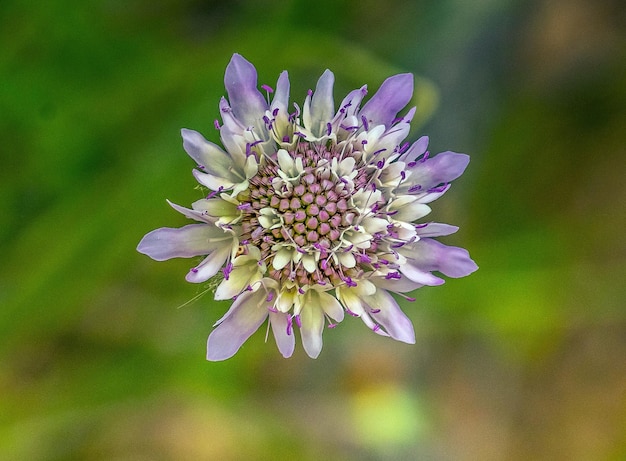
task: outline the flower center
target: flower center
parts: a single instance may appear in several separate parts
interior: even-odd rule
[[[336,144],[326,144],[299,142],[289,154],[289,159],[270,159],[261,163],[257,175],[250,179],[250,188],[238,196],[242,213],[242,245],[252,244],[261,250],[262,259],[267,265],[271,277],[278,281],[302,286],[316,284],[325,285],[329,283],[334,286],[348,282],[359,273],[352,254],[353,246],[342,237],[358,220],[360,213],[352,202],[352,195],[359,185],[366,181],[364,171],[354,169],[353,178],[347,179],[339,174],[339,162],[348,157],[359,159],[361,152],[339,152]]]

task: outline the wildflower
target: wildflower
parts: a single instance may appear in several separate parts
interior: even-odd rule
[[[450,277],[463,277],[478,269],[466,250],[441,244],[433,238],[454,233],[457,227],[439,223],[415,223],[430,212],[429,203],[443,195],[468,164],[469,156],[447,151],[431,157],[427,150],[428,138],[424,136],[411,145],[404,143],[416,108],[396,117],[412,98],[413,80],[411,73],[390,76],[364,105],[366,85],[347,94],[335,112],[333,97],[334,74],[326,69],[302,105],[289,108],[289,81],[287,72],[280,73],[275,90],[264,85],[268,100],[258,88],[255,66],[236,53],[225,70],[225,84],[229,99],[219,101],[222,123],[216,122],[224,148],[208,141],[196,131],[182,129],[183,147],[199,166],[192,172],[199,183],[211,191],[208,196],[193,203],[191,209],[170,203],[173,208],[196,222],[178,229],[160,228],[145,235],[137,249],[158,261],[176,257],[205,257],[186,275],[189,282],[202,283],[221,272],[222,279],[215,291],[215,300],[233,299],[233,303],[208,338],[207,357],[210,361],[230,358],[267,319],[282,356],[291,357],[295,346],[295,329],[299,329],[304,351],[315,359],[322,349],[322,332],[325,326],[333,327],[344,319],[344,312],[361,319],[374,332],[407,343],[415,343],[413,326],[390,293],[402,295],[423,286],[445,283],[434,271]]]

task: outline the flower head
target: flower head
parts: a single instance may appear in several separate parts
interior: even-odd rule
[[[258,88],[255,66],[236,53],[226,68],[225,81],[228,98],[219,101],[222,123],[216,122],[223,148],[207,140],[196,131],[182,129],[183,147],[199,166],[192,172],[198,182],[209,190],[208,196],[193,203],[191,209],[170,203],[173,208],[198,223],[176,229],[160,228],[145,235],[137,250],[157,260],[179,257],[205,257],[186,276],[187,281],[199,283],[221,274],[222,279],[216,289],[215,300],[235,300],[208,338],[207,359],[222,360],[231,357],[267,319],[281,354],[288,358],[295,348],[295,329],[299,329],[303,346],[309,357],[317,358],[322,348],[322,330],[342,322],[345,312],[361,319],[374,332],[408,343],[415,343],[413,326],[390,293],[406,293],[426,285],[440,285],[445,281],[432,273],[437,271],[451,277],[463,277],[478,269],[465,249],[443,245],[432,238],[453,233],[458,228],[445,224],[418,221],[430,212],[429,203],[443,195],[468,164],[469,156],[448,151],[430,157],[427,136],[405,144],[415,107],[399,118],[397,114],[412,98],[413,80],[411,73],[390,76],[364,105],[366,85],[349,93],[335,110],[333,95],[334,74],[326,70],[301,106],[289,107],[289,82],[287,72],[280,73],[275,90],[264,85],[269,101]]]

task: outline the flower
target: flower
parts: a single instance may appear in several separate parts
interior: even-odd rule
[[[399,118],[397,114],[412,99],[413,75],[401,74],[389,77],[365,104],[366,85],[347,94],[335,112],[333,98],[334,74],[327,69],[318,80],[315,91],[309,91],[301,109],[295,102],[290,113],[288,72],[280,73],[275,90],[263,84],[267,99],[258,88],[256,67],[236,53],[226,68],[225,81],[228,98],[219,101],[222,123],[215,121],[224,148],[208,141],[197,131],[182,129],[183,147],[199,166],[192,172],[199,183],[211,191],[208,196],[193,203],[190,209],[168,202],[173,208],[197,223],[178,228],[161,228],[148,233],[138,245],[138,251],[160,261],[177,257],[205,257],[185,276],[189,282],[200,283],[222,273],[214,295],[216,300],[235,300],[208,338],[207,360],[229,359],[267,319],[282,356],[291,357],[295,346],[295,329],[299,329],[304,350],[312,359],[320,355],[324,325],[331,328],[343,320],[345,312],[361,319],[374,332],[407,343],[415,343],[413,326],[390,293],[402,294],[426,285],[440,285],[445,281],[432,273],[437,271],[451,277],[463,277],[478,269],[466,250],[441,244],[433,238],[452,234],[458,227],[434,222],[415,223],[430,212],[429,203],[442,196],[450,187],[450,182],[463,174],[470,157],[447,151],[431,157],[427,151],[428,137],[422,137],[412,144],[405,142],[415,107]]]

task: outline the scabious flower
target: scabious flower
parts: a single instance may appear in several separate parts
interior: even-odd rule
[[[161,228],[148,233],[140,242],[137,250],[159,261],[177,257],[205,257],[185,276],[189,282],[202,283],[217,275],[221,277],[214,299],[234,301],[208,338],[207,360],[223,360],[232,356],[267,319],[281,355],[291,357],[295,346],[295,329],[299,329],[304,350],[312,359],[320,355],[324,325],[332,328],[348,314],[360,318],[375,333],[408,343],[416,342],[412,325],[390,292],[411,299],[404,294],[425,285],[435,286],[445,281],[432,273],[437,271],[451,277],[463,277],[478,269],[465,249],[443,245],[432,237],[450,235],[459,228],[441,223],[417,222],[431,211],[428,204],[443,195],[468,164],[469,156],[448,151],[430,157],[425,136],[410,144],[406,141],[415,107],[402,116],[397,115],[411,100],[414,82],[411,73],[390,76],[364,105],[366,85],[347,94],[335,112],[333,97],[334,74],[327,69],[318,80],[315,91],[309,91],[301,109],[295,102],[290,110],[288,72],[280,73],[275,90],[263,84],[267,97],[257,88],[257,72],[252,64],[236,53],[226,68],[225,81],[228,98],[219,102],[222,124],[215,122],[224,148],[208,141],[197,131],[182,129],[183,147],[199,166],[192,172],[198,182],[209,190],[208,196],[193,203],[191,209],[168,202],[176,210],[197,223],[178,228]]]

